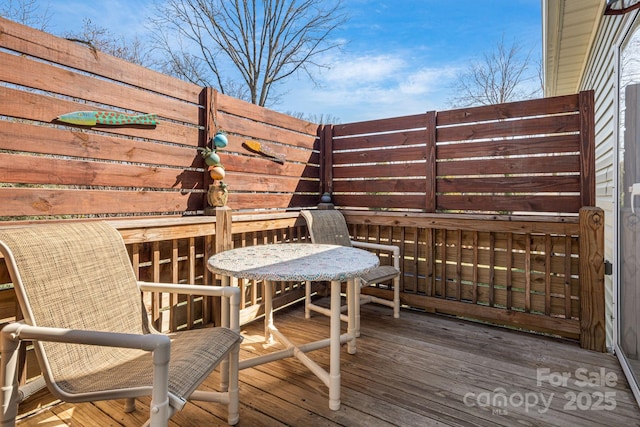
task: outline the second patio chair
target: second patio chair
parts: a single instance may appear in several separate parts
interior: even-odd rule
[[[238,357],[241,338],[239,331],[239,294],[237,288],[207,286],[154,284],[137,282],[123,239],[117,230],[103,222],[73,222],[0,229],[0,250],[6,261],[24,319],[6,326],[1,330],[0,396],[2,403],[1,426],[15,425],[18,402],[18,348],[24,340],[33,340],[37,359],[50,392],[56,397],[66,402],[125,399],[125,412],[135,411],[135,397],[150,396],[150,426],[166,426],[170,417],[190,399],[225,403],[227,407],[229,424],[238,423]],[[140,291],[213,296],[222,296],[223,304],[229,304],[230,327],[202,328],[167,335],[158,333],[150,325]],[[220,363],[221,391],[217,392],[195,390]]]
[[[400,263],[399,259],[400,253],[398,246],[364,242],[351,240],[345,218],[338,210],[332,209],[325,210],[304,210],[300,213],[306,221],[312,243],[341,245],[373,250],[390,252],[393,260],[393,265],[383,265],[371,270],[359,279],[361,285],[356,287],[356,335],[360,334],[360,305],[372,302],[392,307],[394,317],[398,319],[400,311]],[[393,289],[393,299],[389,300],[371,295],[361,295],[360,291],[362,287],[379,284],[391,281]],[[306,287],[305,308],[305,317],[309,319],[310,313],[315,308],[311,302],[311,296],[310,285],[307,281]]]

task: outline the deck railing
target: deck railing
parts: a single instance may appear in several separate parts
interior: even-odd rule
[[[401,302],[411,307],[472,318],[529,330],[535,330],[580,340],[582,346],[604,351],[605,338],[602,249],[604,222],[602,211],[597,208],[585,208],[575,218],[519,217],[499,217],[476,215],[410,214],[351,211],[345,212],[353,237],[359,240],[399,245],[401,249]],[[389,290],[364,290],[384,294]]]

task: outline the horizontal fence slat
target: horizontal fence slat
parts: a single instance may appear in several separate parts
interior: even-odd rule
[[[272,142],[273,151],[277,152],[281,145],[289,145],[303,148],[312,149],[316,141],[315,135],[301,134],[297,132],[293,132],[286,129],[274,127],[267,124],[255,121],[249,118],[219,114],[217,120],[220,128],[228,132],[241,135],[246,138],[257,138],[261,140]]]
[[[201,87],[126,61],[101,52],[84,45],[48,34],[11,21],[0,17],[0,24],[2,28],[2,47],[48,61],[62,64],[69,67],[87,71],[99,76],[136,86],[143,87],[150,81],[155,82],[154,90],[160,93],[180,99],[196,99],[201,91]]]
[[[457,315],[461,313],[466,313],[465,315],[479,320],[483,320],[521,328],[531,330],[555,334],[561,336],[572,339],[576,339],[580,336],[579,323],[576,319],[565,319],[528,313],[523,313],[511,310],[508,311],[501,308],[490,307],[481,305],[472,305],[465,302],[448,300],[426,296],[416,295],[407,298],[407,302],[419,307],[427,307],[430,309],[434,309],[441,313]]]
[[[368,134],[411,129],[424,128],[426,125],[426,114],[418,114],[407,116],[366,121],[346,124],[334,124],[333,137],[340,137],[349,135]]]
[[[49,127],[2,121],[0,119],[0,139],[2,139],[1,149],[34,153],[102,160],[184,167],[204,164],[194,147],[160,144],[156,142],[126,138],[105,134],[99,134],[76,129],[53,129]]]
[[[220,153],[221,160],[228,174],[226,179],[233,179],[233,173],[245,173],[257,176],[263,175],[276,176],[285,176],[303,178],[319,179],[319,169],[318,165],[288,162],[283,165],[274,162],[263,158],[253,157],[227,155]]]
[[[231,174],[224,181],[229,185],[233,191],[270,192],[312,192],[317,193],[319,190],[319,180],[312,180],[300,179],[296,177],[288,177],[268,175],[262,175],[248,174],[241,172]]]
[[[2,99],[2,115],[20,119],[24,119],[43,123],[29,124],[23,124],[23,129],[27,126],[33,126],[35,137],[50,130],[55,139],[55,132],[64,130],[81,139],[90,139],[94,136],[99,139],[101,134],[107,136],[111,134],[115,137],[122,136],[153,140],[198,147],[199,131],[196,127],[177,124],[159,119],[156,127],[141,128],[129,127],[104,127],[88,129],[67,125],[57,124],[55,120],[57,116],[73,111],[87,110],[87,106],[81,103],[68,101],[29,92],[23,92],[13,89],[0,86],[0,99]],[[71,140],[81,146],[84,142]],[[22,131],[22,137],[30,134]],[[38,125],[46,129],[37,129]],[[85,141],[84,145],[92,145]]]
[[[0,52],[0,61],[3,65],[0,69],[0,80],[14,84],[62,95],[66,97],[85,99],[95,104],[127,109],[137,113],[155,113],[162,117],[189,123],[198,124],[199,120],[198,96],[190,100],[191,104],[149,91],[102,79],[98,79],[94,76],[82,74],[58,67],[34,61],[22,56],[18,56]],[[157,85],[156,81],[150,79],[145,83],[147,87],[153,87]],[[85,106],[84,110],[103,110],[106,108],[90,107]],[[32,73],[37,68],[39,73]],[[148,109],[153,105],[153,110]]]
[[[413,195],[408,197],[404,195],[385,194],[375,195],[348,194],[334,194],[332,198],[336,205],[347,207],[365,207],[375,209],[399,209],[403,208],[420,210],[424,208],[426,201],[426,196],[420,195]]]
[[[241,210],[252,210],[268,208],[275,209],[299,208],[304,207],[315,207],[319,202],[319,196],[315,194],[311,195],[305,194],[280,194],[258,193],[238,193],[230,192],[229,197],[228,206],[234,209]]]
[[[69,215],[106,215],[129,214],[133,211],[154,213],[159,212],[176,214],[194,211],[200,206],[204,194],[179,191],[140,191],[84,190],[35,188],[7,187],[0,189],[0,204],[2,208],[2,216],[6,217],[21,216],[32,216],[38,218],[45,216],[63,217]]]
[[[529,193],[546,192],[580,192],[580,178],[577,174],[572,176],[538,176],[534,177],[528,176],[523,177],[519,176],[491,177],[467,178],[443,178],[438,180],[436,190],[441,193],[469,192],[486,193],[525,192]]]
[[[437,176],[442,177],[460,175],[515,174],[554,173],[567,173],[571,172],[576,173],[580,173],[580,156],[576,155],[564,155],[560,156],[517,158],[493,159],[450,161],[437,162]]]
[[[398,162],[421,160],[426,159],[426,151],[424,147],[404,147],[391,150],[389,149],[362,150],[349,152],[338,152],[333,154],[334,166],[343,165],[354,165],[359,163],[363,163]]]
[[[425,130],[418,130],[416,131],[403,131],[391,133],[377,134],[339,138],[333,140],[334,151],[367,148],[377,148],[394,147],[419,144],[424,144],[425,138]]]
[[[307,135],[317,135],[318,124],[295,118],[289,115],[277,112],[276,111],[260,107],[254,104],[228,96],[217,93],[216,106],[219,111],[227,113],[234,116],[243,117],[248,117],[258,122],[267,123],[272,126]]]
[[[559,133],[576,132],[580,130],[580,116],[576,114],[569,115],[545,117],[520,120],[514,120],[445,127],[438,127],[437,134],[437,142],[455,141],[503,137],[517,135],[535,135]]]
[[[310,148],[300,147],[294,145],[274,144],[271,142],[266,142],[262,138],[261,144],[267,145],[275,152],[284,156],[286,162],[310,163],[319,164],[319,153]],[[244,147],[243,144],[248,140],[252,140],[252,138],[239,135],[227,135],[228,145],[217,152],[222,156],[233,155],[239,155],[245,157],[249,157],[251,161],[265,159],[261,155],[253,152]],[[312,138],[308,138],[306,142],[311,146],[314,142]]]
[[[494,105],[475,107],[470,107],[439,112],[437,116],[437,126],[444,126],[461,123],[471,123],[476,122],[515,118],[519,117],[555,114],[570,113],[578,111],[578,95],[572,94],[562,96],[523,101],[519,101]]]
[[[400,177],[418,176],[423,175],[426,168],[426,162],[409,162],[401,164],[356,165],[351,165],[338,167],[334,167],[332,171],[334,179],[363,178],[369,178]]]
[[[40,156],[33,156],[13,155],[0,153],[0,164],[13,164],[10,171],[4,168],[0,171],[0,181],[8,183],[62,185],[89,186],[128,187],[135,182],[136,187],[163,189],[179,189],[192,190],[198,188],[202,189],[201,172],[154,166],[144,166],[121,164],[115,165],[97,162],[50,158],[44,158]]]
[[[424,179],[373,179],[371,180],[354,180],[342,181],[338,180],[334,181],[334,191],[338,193],[343,192],[367,192],[374,193],[397,192],[424,192],[425,188],[425,183]]]
[[[341,210],[349,224],[358,224],[362,225],[375,224],[389,226],[413,227],[420,229],[463,229],[472,232],[476,231],[495,232],[515,232],[528,233],[536,235],[543,235],[547,233],[577,236],[579,232],[578,218],[573,216],[537,216],[517,217],[482,214],[449,214],[416,212],[409,215],[403,213],[358,211],[354,210]]]
[[[210,216],[206,217],[191,218],[177,217],[175,221],[166,222],[167,219],[146,221],[147,220],[130,220],[129,222],[118,219],[108,220],[107,222],[118,229],[124,240],[127,244],[151,242],[167,240],[192,238],[205,236],[211,233],[215,228],[215,217]],[[196,218],[199,222],[193,222]]]
[[[437,200],[437,209],[447,211],[482,211],[505,212],[513,213],[518,211],[531,213],[540,212],[554,212],[577,213],[581,207],[580,196],[541,196],[527,195],[523,196],[517,195],[505,196],[501,197],[478,195],[464,195],[460,196],[450,195],[440,195]]]
[[[567,135],[554,135],[532,138],[506,139],[495,141],[467,142],[438,145],[437,150],[438,159],[455,159],[479,157],[519,156],[545,154],[552,155],[556,155],[559,153],[571,153],[580,151],[580,137],[576,134],[571,134]]]

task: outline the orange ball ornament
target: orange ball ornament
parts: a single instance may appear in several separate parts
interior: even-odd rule
[[[212,179],[215,180],[220,180],[224,179],[225,176],[225,172],[224,168],[220,165],[216,165],[218,166],[209,166],[208,170]]]

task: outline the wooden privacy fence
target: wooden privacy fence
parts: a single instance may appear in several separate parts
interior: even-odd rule
[[[0,18],[0,217],[8,226],[23,221],[108,219],[120,229],[130,249],[132,262],[141,280],[214,284],[205,267],[208,255],[235,246],[307,240],[307,231],[297,214],[300,209],[316,207],[322,193],[331,193],[335,205],[344,212],[355,239],[397,243],[403,252],[401,298],[409,306],[547,332],[580,340],[585,347],[604,350],[603,229],[602,211],[595,209],[593,118],[593,93],[482,107],[454,110],[340,125],[318,125],[263,108],[128,63],[95,50]],[[228,210],[218,210],[219,218],[205,215],[205,195],[211,180],[197,148],[206,146],[220,129],[228,132],[229,144],[219,151],[230,192]],[[214,300],[168,300],[162,295],[146,295],[155,321],[169,328],[192,327],[215,317]],[[158,114],[157,126],[79,126],[58,122],[56,117],[70,112],[91,110]],[[261,285],[242,281],[244,317],[247,321],[261,314]],[[298,283],[283,283],[275,290],[281,305],[303,296]],[[285,158],[281,164],[246,149],[244,143],[251,140],[262,143]],[[16,312],[12,289],[0,290],[0,309],[5,320],[12,320]],[[1,283],[9,282],[5,269],[0,268]]]
[[[594,205],[593,92],[553,98],[322,127],[145,69],[80,45],[0,18],[0,98],[3,102],[0,117],[0,162],[0,200],[3,219],[149,215],[196,215],[204,212],[206,191],[211,181],[195,148],[205,146],[217,130],[227,130],[230,143],[220,153],[230,191],[228,206],[237,211],[297,209],[316,205],[320,193],[332,193],[334,203],[341,207],[459,213],[577,213],[580,207]],[[130,113],[157,113],[159,123],[154,127],[75,126],[55,121],[61,114],[85,110],[105,110]],[[259,141],[287,158],[283,165],[250,152],[242,144],[249,139]]]
[[[220,154],[227,173],[225,180],[231,190],[229,205],[237,210],[272,209],[316,205],[319,186],[317,125],[247,103],[126,62],[77,43],[62,39],[0,18],[0,141],[0,194],[1,216],[4,220],[36,217],[40,219],[145,215],[201,215],[205,207],[205,194],[211,179],[196,148],[207,145],[217,130],[228,131],[229,143]],[[153,113],[158,115],[157,126],[77,126],[56,121],[57,116],[71,112],[90,110],[135,114]],[[258,140],[286,156],[284,164],[275,163],[243,148],[245,140]]]
[[[0,19],[1,42],[0,61],[0,97],[2,101],[0,136],[2,142],[0,182],[0,201],[4,219],[31,217],[48,218],[166,213],[195,213],[200,209],[203,191],[202,170],[195,153],[201,138],[201,109],[199,105],[201,88],[127,63],[83,46]],[[89,127],[68,125],[55,121],[57,117],[70,111],[104,110],[128,113],[156,113],[159,118],[158,126],[132,127],[107,126]]]
[[[593,91],[579,94],[521,102],[437,112],[380,120],[323,127],[321,132],[323,192],[332,193],[334,203],[339,206],[391,210],[411,210],[425,212],[490,213],[577,213],[581,207],[595,205],[595,167],[593,107]]]

